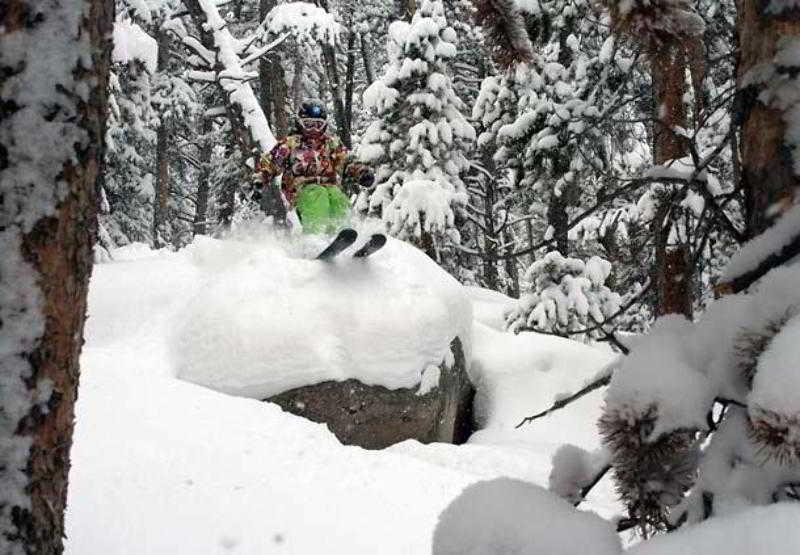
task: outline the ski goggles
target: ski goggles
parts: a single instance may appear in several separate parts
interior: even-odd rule
[[[328,122],[324,119],[314,118],[301,118],[300,123],[303,129],[307,131],[323,132]]]

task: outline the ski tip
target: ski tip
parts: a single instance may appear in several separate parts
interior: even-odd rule
[[[349,227],[344,229],[340,230],[330,243],[316,258],[318,260],[325,260],[333,258],[343,251],[355,242],[357,238],[357,232]]]
[[[382,234],[372,234],[364,246],[355,253],[353,255],[354,258],[365,258],[373,254],[380,249],[386,244],[387,240],[386,236]]]
[[[375,234],[370,238],[370,242],[376,245],[377,246],[381,247],[385,245],[387,241],[387,239],[386,235],[382,234]]]

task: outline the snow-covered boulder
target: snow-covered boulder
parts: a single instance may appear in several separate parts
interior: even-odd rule
[[[351,259],[346,252],[331,263],[312,260],[310,255],[323,247],[310,237],[269,241],[261,237],[251,240],[225,240],[201,239],[187,249],[203,282],[179,318],[172,343],[174,363],[179,378],[233,395],[277,401],[284,409],[327,424],[342,442],[380,448],[405,439],[453,441],[462,436],[453,431],[463,427],[453,419],[468,415],[473,391],[467,376],[467,363],[471,358],[472,306],[462,287],[419,250],[393,239],[379,252],[366,260]]]

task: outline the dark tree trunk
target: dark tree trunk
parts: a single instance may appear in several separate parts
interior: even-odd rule
[[[238,176],[226,176],[221,188],[218,199],[219,205],[219,212],[218,210],[219,222],[224,230],[229,228],[233,220],[236,203],[236,192],[239,186]],[[225,149],[228,156],[233,155],[235,147],[232,143]]]
[[[101,180],[107,106],[107,91],[114,3],[110,0],[59,1],[5,0],[0,18],[0,87],[5,93],[0,110],[0,175],[3,185],[0,201],[0,244],[4,245],[0,269],[4,288],[10,288],[0,301],[5,346],[0,355],[0,368],[5,382],[0,390],[0,434],[4,448],[0,452],[0,553],[57,554],[63,552],[64,520],[71,445],[89,277],[92,269],[92,249],[96,238],[98,193]],[[55,48],[72,66],[55,67],[31,80],[23,92],[14,89],[26,75],[31,58],[45,54],[8,48],[8,43],[36,33],[46,35],[49,48]],[[40,144],[28,149],[18,135],[33,133],[66,141],[62,149],[46,149]],[[86,15],[67,34],[52,31],[70,23],[80,12]],[[91,45],[92,69],[87,71],[81,57],[86,45]]]
[[[654,163],[661,164],[687,156],[688,146],[685,139],[672,130],[676,127],[687,128],[688,116],[683,99],[686,89],[685,71],[688,64],[687,51],[680,43],[663,43],[656,47],[651,48],[650,55],[654,100]],[[668,239],[673,226],[677,225],[672,216],[672,206],[664,206],[663,217],[656,218],[653,224],[656,248],[655,267],[653,271],[657,295],[656,315],[681,314],[692,320],[692,272],[688,244],[669,244]],[[671,201],[664,199],[665,204]]]
[[[499,276],[496,257],[499,237],[495,227],[494,214],[494,208],[496,196],[496,170],[492,154],[488,149],[483,149],[481,153],[483,166],[492,177],[483,176],[484,186],[484,207],[484,242],[483,249],[484,253],[483,262],[484,284],[488,289],[498,290],[499,283]]]
[[[367,86],[371,85],[375,80],[375,73],[369,44],[368,44],[366,36],[362,34],[360,39],[361,51],[367,83]]]
[[[305,70],[305,60],[303,56],[296,54],[294,59],[293,76],[291,84],[291,96],[292,102],[295,107],[298,107],[302,101],[302,76]]]
[[[337,131],[342,142],[347,148],[352,148],[352,139],[346,116],[345,104],[343,98],[342,84],[336,57],[336,52],[333,46],[324,41],[321,45],[325,70],[334,105],[334,113],[337,126]],[[318,0],[320,6],[330,13],[329,5],[327,0]]]
[[[685,139],[671,131],[674,126],[686,127],[687,117],[683,96],[686,91],[685,81],[685,72],[686,66],[683,48],[679,45],[666,43],[651,49],[650,55],[654,102],[654,159],[656,164],[661,164],[667,161],[682,158],[688,153]]]
[[[761,87],[760,83],[744,88],[742,84],[744,76],[757,65],[771,62],[776,52],[779,42],[788,38],[797,39],[800,35],[800,20],[795,9],[788,9],[778,14],[764,15],[765,3],[760,0],[737,0],[738,18],[737,24],[740,43],[737,78],[740,90],[742,127],[740,140],[742,159],[742,184],[746,193],[746,220],[748,236],[752,237],[764,231],[791,203],[800,182],[794,172],[792,154],[786,143],[786,127],[782,111],[766,105],[757,99]]]
[[[204,118],[201,133],[202,133],[200,155],[200,161],[202,165],[198,181],[197,198],[196,210],[193,222],[193,231],[195,235],[203,235],[207,234],[208,205],[211,181],[211,161],[213,149],[213,144],[209,136],[213,128],[213,122],[212,118]]]
[[[156,133],[156,183],[153,202],[152,242],[155,248],[163,248],[169,239],[168,221],[170,179],[169,174],[169,155],[170,127],[171,123],[167,118],[162,116],[161,120]],[[159,28],[157,31],[158,59],[157,69],[159,73],[166,71],[169,61],[169,38],[167,32]]]
[[[513,298],[520,298],[520,288],[518,268],[514,258],[505,258],[505,269],[507,280],[506,294]],[[509,243],[509,239],[508,234],[504,232],[501,235],[502,242],[505,244]]]
[[[345,81],[345,117],[348,133],[352,132],[353,115],[352,110],[354,90],[355,66],[356,55],[355,51],[356,33],[352,30],[348,36],[347,51],[346,78]]]
[[[289,130],[289,123],[286,111],[286,103],[288,94],[283,67],[278,59],[272,55],[268,55],[259,59],[260,100],[266,116],[276,135],[280,137],[287,135]],[[270,10],[276,6],[276,0],[260,0],[259,11],[261,22],[266,17]]]
[[[558,196],[553,194],[550,200],[547,213],[548,221],[549,225],[553,227],[557,250],[564,256],[568,256],[568,235],[569,227],[568,223],[567,202],[564,194]]]

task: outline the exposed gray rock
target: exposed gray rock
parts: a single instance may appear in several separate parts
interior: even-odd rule
[[[266,400],[277,404],[287,411],[327,425],[343,444],[356,445],[370,449],[380,449],[407,439],[416,439],[423,443],[440,442],[463,444],[473,431],[472,407],[474,389],[469,380],[461,341],[456,337],[451,343],[451,350],[454,356],[452,367],[441,365],[438,386],[420,396],[419,388],[391,390],[381,386],[366,385],[354,379],[343,381],[328,381],[283,392]]]

